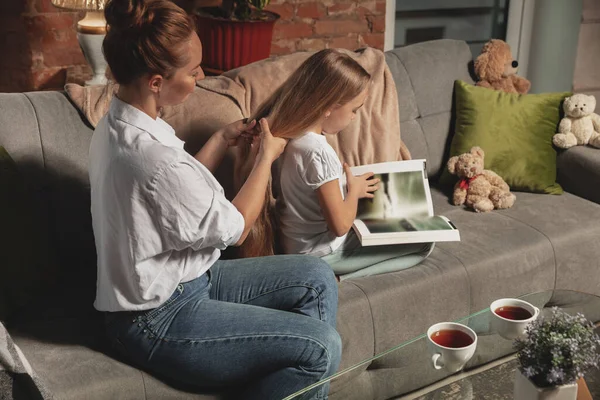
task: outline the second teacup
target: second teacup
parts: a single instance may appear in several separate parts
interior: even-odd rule
[[[527,326],[537,318],[540,312],[538,308],[523,300],[511,298],[495,300],[490,306],[490,310],[492,314],[492,329],[505,339],[513,340],[524,336]]]

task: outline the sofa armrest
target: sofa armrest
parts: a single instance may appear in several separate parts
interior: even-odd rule
[[[566,191],[594,202],[600,204],[600,149],[584,146],[577,146],[565,151],[559,153],[557,160],[557,180]]]

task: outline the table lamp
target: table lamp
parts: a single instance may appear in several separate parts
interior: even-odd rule
[[[55,7],[71,10],[86,11],[85,17],[77,23],[77,36],[83,53],[93,72],[92,80],[86,81],[86,85],[94,85],[105,84],[107,80],[105,75],[107,64],[102,52],[102,45],[106,32],[106,22],[103,11],[105,4],[109,0],[50,0]]]

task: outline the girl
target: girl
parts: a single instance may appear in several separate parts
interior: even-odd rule
[[[359,176],[353,176],[348,165],[342,166],[334,150],[327,142],[324,134],[337,134],[352,122],[368,95],[370,76],[360,65],[349,56],[333,49],[319,51],[305,61],[299,68],[257,111],[255,118],[268,117],[279,136],[291,139],[282,157],[280,180],[280,195],[277,200],[279,223],[283,237],[283,249],[285,253],[311,254],[325,259],[331,266],[336,274],[344,278],[374,274],[407,268],[415,265],[425,259],[433,247],[432,243],[403,245],[362,247],[353,231],[349,233],[357,212],[358,199],[373,198],[373,193],[378,187],[379,181],[370,173]],[[347,181],[344,192],[344,171]]]
[[[262,135],[255,143],[256,159],[247,181],[231,203],[224,197],[222,188],[211,173],[219,165],[227,148],[236,145],[242,135],[249,135],[255,124],[238,121],[216,132],[194,157],[186,153],[172,128],[158,117],[160,107],[182,103],[194,89],[196,80],[203,77],[201,67],[202,48],[191,17],[168,0],[112,0],[104,9],[109,28],[102,48],[113,76],[121,86],[106,115],[97,126],[90,147],[91,210],[98,258],[98,277],[95,307],[106,314],[107,333],[114,346],[133,363],[162,377],[212,390],[232,386],[245,388],[236,398],[253,399],[280,399],[334,373],[340,361],[341,341],[335,329],[337,305],[337,286],[334,276],[322,260],[304,256],[285,256],[228,261],[219,260],[221,250],[243,242],[262,208],[272,163],[283,151],[287,140],[273,137],[266,120],[260,120]],[[326,384],[312,392],[312,398],[327,398]]]

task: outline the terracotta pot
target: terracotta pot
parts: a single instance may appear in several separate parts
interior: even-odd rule
[[[565,385],[543,388],[539,388],[526,377],[517,368],[516,372],[514,392],[514,400],[577,400],[577,395],[578,387],[577,383]]]
[[[203,57],[202,66],[213,70],[226,71],[270,57],[270,53],[274,24],[281,16],[270,11],[262,11],[265,18],[261,20],[241,21],[214,17],[200,10],[195,15],[198,34],[203,45]]]

